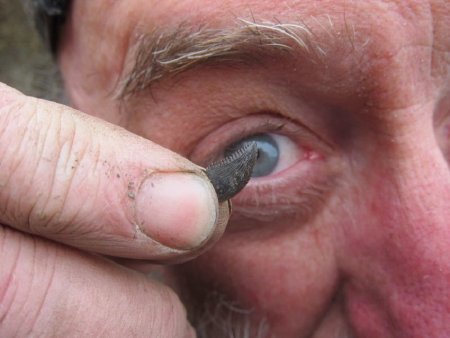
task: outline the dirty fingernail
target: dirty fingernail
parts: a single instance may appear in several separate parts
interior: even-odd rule
[[[206,179],[192,173],[155,173],[146,178],[140,187],[136,197],[136,218],[141,231],[158,242],[173,249],[184,250],[196,248],[208,239],[214,231],[218,215],[218,208],[214,190],[212,186]]]

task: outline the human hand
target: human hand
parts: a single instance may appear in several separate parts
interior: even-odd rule
[[[79,335],[134,336],[141,334],[154,337],[174,337],[195,336],[186,319],[184,308],[173,291],[115,263],[97,254],[159,262],[183,260],[194,256],[217,239],[224,230],[229,214],[228,203],[218,204],[213,188],[200,168],[171,152],[122,129],[58,104],[27,97],[4,85],[0,85],[0,223],[0,280],[0,336],[57,336],[75,332]]]

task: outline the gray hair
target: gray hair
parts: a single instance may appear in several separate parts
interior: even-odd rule
[[[27,13],[33,21],[35,26],[47,47],[51,50],[52,54],[56,55],[58,44],[60,26],[64,23],[70,4],[70,0],[21,0]]]
[[[233,64],[254,62],[265,54],[287,53],[297,49],[318,59],[325,54],[319,43],[307,25],[301,22],[294,24],[286,24],[275,22],[256,22],[238,18],[235,26],[228,28],[212,28],[205,26],[192,28],[189,24],[182,23],[173,29],[164,29],[160,27],[153,31],[147,32],[139,36],[132,46],[134,57],[133,67],[118,84],[118,98],[124,98],[150,87],[150,85],[169,75],[175,75],[202,64],[212,63]]]

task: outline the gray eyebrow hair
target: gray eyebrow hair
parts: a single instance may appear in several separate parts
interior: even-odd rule
[[[130,71],[123,76],[118,87],[118,99],[124,99],[150,87],[155,83],[166,77],[175,75],[203,64],[249,64],[257,62],[258,58],[276,53],[291,52],[297,49],[311,55],[316,58],[325,53],[316,40],[311,30],[303,23],[292,24],[288,23],[266,22],[259,23],[242,19],[237,19],[238,25],[233,27],[221,28],[198,27],[194,29],[184,22],[174,29],[168,31],[152,32],[141,35],[133,47],[134,53],[134,60]]]

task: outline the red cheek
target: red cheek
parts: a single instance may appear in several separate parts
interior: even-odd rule
[[[393,169],[375,164],[371,167],[370,176],[365,176],[365,184],[355,188],[355,196],[359,196],[356,206],[347,217],[349,221],[348,225],[341,227],[341,234],[336,242],[337,261],[345,281],[343,285],[349,321],[355,332],[363,337],[397,336],[406,337],[441,336],[450,329],[448,318],[450,311],[449,301],[450,297],[450,260],[447,254],[450,243],[449,210],[450,191],[448,175],[448,169],[437,162],[427,161],[422,155],[416,166],[410,160],[408,166],[398,165]]]

